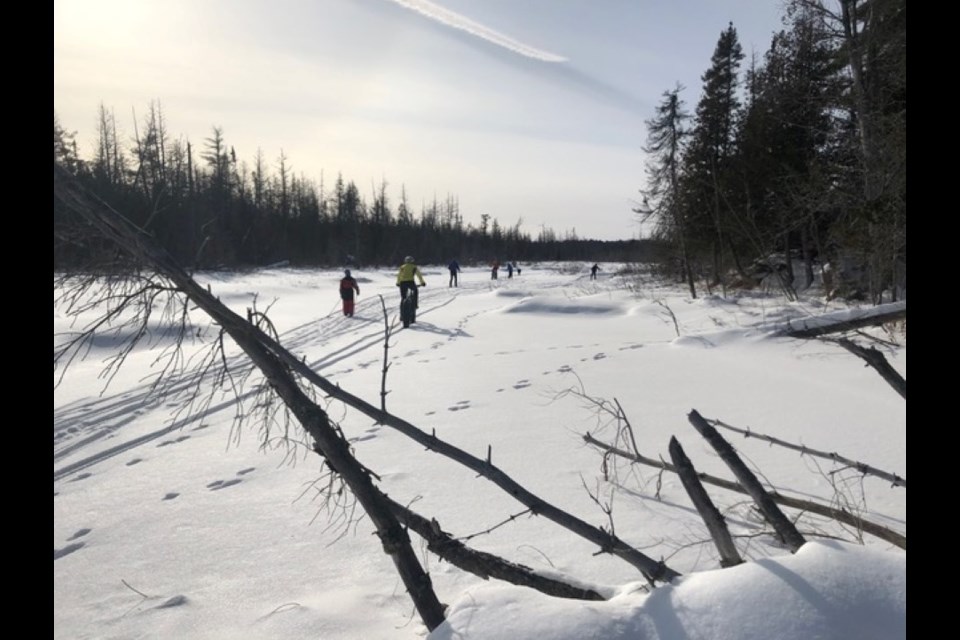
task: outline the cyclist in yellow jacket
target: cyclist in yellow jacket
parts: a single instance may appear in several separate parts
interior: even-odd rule
[[[406,256],[398,272],[396,285],[400,288],[401,303],[404,298],[408,290],[412,290],[416,302],[418,303],[418,296],[417,285],[415,280],[419,280],[420,287],[426,285],[419,267],[416,265],[412,256]]]

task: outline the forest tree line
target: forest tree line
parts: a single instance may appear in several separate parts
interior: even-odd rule
[[[801,288],[813,281],[816,269],[839,295],[864,297],[878,303],[906,296],[906,101],[905,0],[787,0],[782,29],[774,35],[763,58],[746,61],[733,24],[721,33],[703,81],[701,95],[692,113],[685,106],[680,85],[665,92],[647,126],[648,166],[643,205],[635,211],[656,221],[656,235],[673,247],[674,267],[695,298],[698,286],[726,286],[766,271],[780,272],[785,289]]]
[[[259,149],[250,163],[241,159],[216,125],[198,147],[168,131],[160,102],[151,103],[130,136],[120,136],[114,112],[100,105],[93,157],[79,158],[75,133],[64,129],[54,114],[54,157],[89,189],[158,240],[182,265],[197,269],[253,267],[283,262],[298,266],[333,266],[347,263],[389,265],[412,253],[421,264],[443,264],[455,258],[465,265],[502,261],[574,260],[640,262],[661,261],[697,295],[698,289],[752,284],[769,271],[781,274],[785,290],[803,287],[818,274],[841,295],[870,297],[876,303],[906,293],[906,131],[905,0],[788,0],[782,25],[764,56],[746,61],[733,23],[721,32],[692,114],[685,106],[680,85],[666,92],[647,123],[647,175],[638,177],[643,202],[632,214],[656,222],[653,239],[598,242],[542,227],[536,238],[485,213],[478,224],[465,223],[456,196],[427,203],[414,212],[402,187],[398,197],[388,193],[386,180],[363,191],[340,174],[329,185],[294,173],[285,154],[269,162]],[[55,201],[55,270],[76,270],[112,264],[110,249],[99,247]]]
[[[251,166],[240,160],[217,126],[198,149],[189,141],[169,135],[160,102],[152,102],[129,143],[122,141],[114,114],[101,104],[97,121],[97,144],[92,159],[79,158],[75,132],[65,131],[54,114],[54,160],[70,171],[90,190],[156,238],[180,263],[196,269],[246,268],[286,262],[298,266],[325,266],[349,264],[399,264],[407,254],[415,254],[420,264],[443,263],[456,259],[464,264],[513,261],[595,259],[630,260],[644,253],[640,240],[605,242],[579,239],[574,232],[561,236],[545,227],[534,240],[517,225],[506,226],[485,213],[477,226],[465,223],[455,196],[412,209],[402,188],[398,203],[392,203],[385,180],[364,195],[354,182],[339,175],[330,186],[291,172],[289,159],[281,153],[273,171],[259,149]],[[76,270],[111,262],[54,202],[54,270]]]
[[[54,158],[94,193],[158,240],[179,262],[193,269],[247,268],[282,263],[298,266],[395,265],[410,253],[422,264],[445,264],[454,258],[464,265],[547,260],[593,260],[622,261],[651,260],[658,242],[650,240],[601,241],[577,238],[575,231],[559,234],[544,226],[535,239],[521,229],[520,221],[511,227],[484,213],[477,225],[465,223],[456,197],[432,201],[414,212],[402,187],[398,202],[392,202],[385,180],[364,195],[354,182],[339,175],[329,186],[290,171],[290,161],[282,152],[272,168],[259,149],[251,165],[239,160],[220,127],[214,127],[198,150],[191,142],[169,135],[160,102],[152,102],[129,143],[122,140],[114,114],[101,104],[98,112],[96,149],[91,159],[79,158],[75,132],[67,132],[54,115]],[[118,268],[111,252],[104,253],[55,201],[55,271]]]

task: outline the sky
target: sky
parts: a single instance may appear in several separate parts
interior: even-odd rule
[[[454,196],[465,221],[477,225],[484,214],[536,236],[541,228],[602,240],[631,239],[642,233],[635,214],[644,180],[645,125],[664,92],[683,85],[681,96],[693,110],[720,33],[733,22],[746,55],[762,56],[780,25],[781,3],[777,0],[683,0],[675,3],[644,0],[484,0],[279,0],[269,3],[258,0],[139,0],[54,0],[54,111],[65,130],[76,132],[81,155],[88,158],[97,139],[97,115],[100,104],[113,112],[123,139],[132,141],[151,103],[160,105],[171,135],[201,147],[216,125],[242,161],[252,165],[259,149],[275,173],[282,153],[293,172],[329,189],[339,175],[354,182],[368,200],[384,181],[395,209],[403,193],[414,211]]]
[[[636,569],[543,518],[532,516],[509,495],[470,471],[329,398],[322,403],[384,493],[429,518],[471,547],[594,590],[608,598],[600,603],[568,600],[463,572],[434,556],[412,532],[414,548],[447,610],[446,622],[428,634],[367,520],[343,494],[324,493],[330,478],[297,426],[235,424],[235,410],[251,411],[259,378],[228,341],[226,355],[237,394],[215,384],[212,370],[198,376],[174,375],[162,395],[150,393],[173,340],[158,318],[109,383],[101,374],[127,333],[105,326],[79,361],[54,372],[54,638],[469,640],[536,638],[555,640],[895,640],[906,638],[906,550],[814,515],[783,508],[807,540],[795,554],[775,541],[744,495],[704,485],[729,527],[744,564],[723,569],[708,534],[677,476],[613,457],[607,460],[583,436],[613,444],[619,423],[599,407],[621,406],[642,455],[669,460],[668,443],[675,436],[697,471],[730,480],[734,476],[687,420],[690,413],[813,450],[831,452],[906,479],[906,402],[870,367],[833,342],[782,337],[785,323],[866,311],[825,297],[815,285],[793,302],[766,288],[691,299],[684,286],[604,263],[593,281],[587,263],[523,264],[513,278],[468,265],[452,288],[445,267],[425,265],[417,324],[399,329],[394,270],[354,268],[360,291],[354,317],[344,317],[336,291],[341,272],[278,268],[240,273],[199,273],[194,277],[232,310],[266,312],[283,345],[318,374],[377,407],[384,389],[388,411],[497,467],[542,499],[596,526],[611,527],[620,538],[683,575],[650,591]],[[719,430],[763,483],[786,495],[837,505],[906,536],[906,487],[723,428]],[[852,339],[877,349],[906,377],[906,330],[864,329]],[[192,367],[216,340],[218,330],[193,308],[182,353]],[[54,290],[54,346],[97,317],[95,308],[71,313]],[[194,390],[210,400],[193,412],[184,411]]]

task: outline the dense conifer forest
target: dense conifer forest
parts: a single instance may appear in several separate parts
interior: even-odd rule
[[[467,224],[455,195],[412,209],[402,185],[397,194],[385,181],[366,192],[344,175],[318,181],[290,170],[290,159],[240,156],[217,125],[198,144],[168,131],[160,101],[153,102],[133,126],[134,136],[122,135],[112,108],[100,105],[93,157],[79,157],[75,132],[67,130],[54,114],[54,160],[77,176],[87,188],[161,242],[180,263],[194,269],[243,268],[285,263],[297,266],[394,265],[411,253],[423,264],[444,263],[455,258],[465,265],[504,261],[575,260],[661,263],[669,274],[686,282],[694,297],[704,288],[747,285],[770,273],[778,273],[786,291],[804,286],[819,275],[834,293],[880,302],[906,297],[906,93],[905,0],[791,0],[785,4],[783,29],[773,36],[766,54],[746,60],[733,23],[722,29],[692,108],[687,108],[682,85],[666,89],[653,114],[647,114],[647,175],[638,175],[639,206],[623,215],[654,223],[652,238],[611,241],[591,240],[543,227],[535,238],[490,212]],[[54,199],[55,271],[123,269],[105,241],[98,241]]]

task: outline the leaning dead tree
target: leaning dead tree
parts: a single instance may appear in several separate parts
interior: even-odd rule
[[[882,353],[874,347],[863,347],[846,338],[837,338],[835,339],[823,339],[838,344],[851,353],[865,361],[867,365],[877,371],[884,380],[906,400],[906,380],[891,366]]]
[[[437,452],[479,473],[528,507],[530,513],[544,517],[597,544],[602,552],[613,554],[638,568],[651,584],[670,581],[680,574],[628,545],[610,531],[594,527],[536,496],[494,465],[490,450],[486,459],[477,458],[429,434],[341,389],[310,369],[257,325],[229,310],[209,291],[202,288],[146,233],[81,186],[71,174],[54,163],[54,196],[100,236],[128,255],[138,274],[148,285],[184,298],[183,311],[190,305],[205,313],[240,347],[266,379],[269,389],[276,394],[313,441],[313,451],[324,458],[328,467],[342,479],[374,523],[385,553],[390,555],[424,623],[431,630],[443,621],[443,611],[429,578],[413,551],[405,528],[419,532],[427,541],[430,549],[443,558],[482,577],[497,577],[564,597],[596,599],[600,594],[555,580],[546,580],[523,567],[489,555],[472,551],[450,539],[436,523],[394,503],[373,484],[372,473],[354,458],[347,442],[326,413],[300,386],[301,380],[424,445],[426,449]],[[82,333],[58,353],[55,347],[55,368],[61,356],[68,364],[92,333]],[[122,309],[131,300],[120,297],[116,309]],[[224,362],[223,380],[230,380],[229,366]]]
[[[804,339],[819,338],[839,345],[862,360],[880,374],[885,381],[906,400],[906,380],[889,363],[881,352],[873,347],[868,348],[860,346],[847,338],[828,338],[822,337],[832,334],[856,331],[864,327],[881,325],[893,322],[906,321],[906,302],[896,302],[858,311],[827,314],[822,316],[789,321],[777,333],[785,336]]]
[[[248,356],[265,376],[268,382],[314,441],[314,449],[346,483],[374,524],[385,553],[390,556],[424,624],[432,631],[444,621],[444,610],[412,546],[406,529],[402,526],[382,493],[374,485],[368,473],[351,454],[348,444],[334,428],[327,413],[303,392],[285,364],[263,344],[261,330],[226,307],[192,278],[148,235],[104,203],[85,191],[67,171],[55,163],[54,168],[54,192],[63,204],[80,216],[116,245],[154,270],[216,322]]]
[[[731,445],[695,410],[688,415],[688,419],[701,436],[712,446],[734,474],[745,491],[751,496],[764,517],[773,527],[780,538],[792,552],[796,552],[806,541],[794,524],[784,514],[778,507],[776,502],[764,488],[756,476],[743,462]]]
[[[721,558],[720,563],[722,567],[734,566],[743,562],[726,525],[724,518],[713,502],[704,488],[690,460],[686,455],[677,439],[672,437],[669,444],[669,451],[671,458],[684,487],[701,517],[704,521],[716,545]]]

